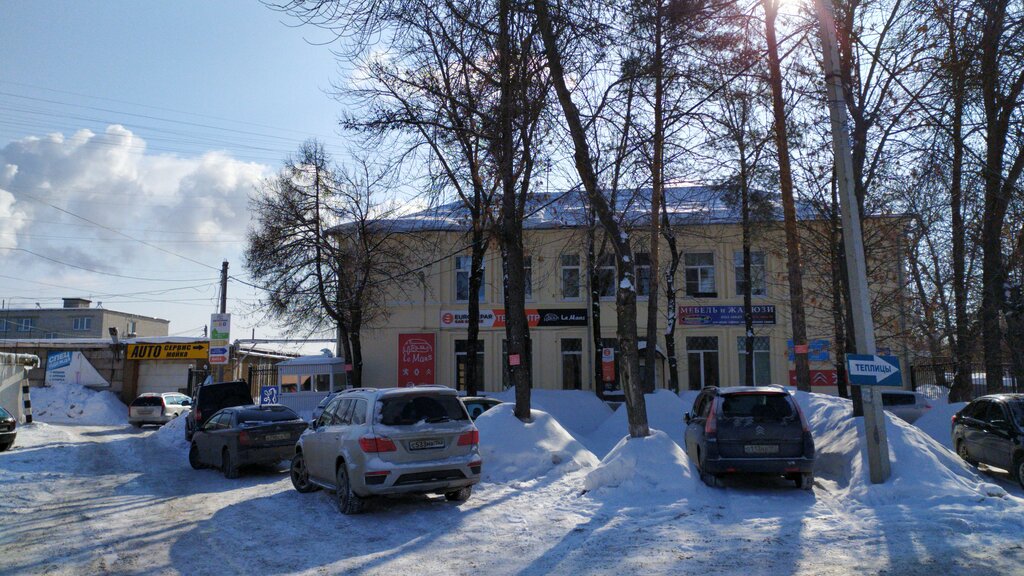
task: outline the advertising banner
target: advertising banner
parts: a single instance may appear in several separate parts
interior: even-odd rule
[[[604,347],[602,350],[602,380],[605,382],[614,382],[616,374],[615,373],[614,348],[610,347]]]
[[[838,386],[837,372],[834,370],[810,370],[810,379],[812,387]],[[797,386],[796,374],[796,370],[790,370],[789,373],[790,386]]]
[[[57,384],[74,384],[92,387],[110,387],[109,382],[99,374],[84,355],[80,352],[56,352],[52,351],[48,353],[45,377],[45,383],[49,386]]]
[[[231,314],[211,314],[211,326],[209,347],[209,361],[211,365],[225,365],[229,363],[230,357],[230,328]]]
[[[208,357],[210,347],[204,342],[196,342],[192,343],[156,343],[128,344],[127,349],[127,360],[169,360],[192,359],[204,359]]]
[[[398,357],[398,387],[409,387],[417,385],[430,385],[435,384],[435,335],[431,333],[421,333],[417,334],[399,334]]]
[[[808,360],[826,362],[830,361],[830,340],[824,339],[816,339],[810,341],[808,345]],[[795,361],[795,357],[793,341],[787,339],[788,358],[790,362]]]
[[[529,327],[574,326],[587,326],[587,311],[584,307],[578,309],[526,309],[527,320]],[[469,314],[467,310],[442,310],[440,316],[440,324],[442,328],[467,328],[469,323]],[[479,314],[479,324],[481,329],[494,328],[504,328],[506,324],[504,309],[480,309]]]
[[[678,312],[678,324],[683,325],[694,325],[698,326],[717,325],[744,325],[744,306],[681,306]],[[757,305],[752,307],[753,325],[772,325],[776,323],[776,313],[774,305]]]

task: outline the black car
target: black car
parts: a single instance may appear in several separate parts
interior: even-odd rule
[[[981,397],[971,402],[952,417],[951,430],[953,445],[958,455],[971,465],[982,463],[1007,470],[1024,488],[1024,394],[997,394]]]
[[[307,424],[292,409],[278,405],[248,405],[222,409],[210,417],[195,433],[192,439],[189,454],[189,463],[195,469],[207,467],[218,467],[228,479],[237,477],[241,466],[253,464],[274,464],[293,457],[295,443],[307,428]]]
[[[186,440],[191,441],[196,430],[200,429],[206,421],[222,408],[249,405],[254,403],[249,384],[244,381],[225,382],[205,384],[196,389],[191,403],[192,408],[186,417],[186,426],[185,432]]]
[[[491,398],[475,396],[460,397],[460,399],[464,404],[471,419],[475,421],[476,418],[491,408],[503,403],[501,401]]]
[[[686,413],[685,445],[688,456],[696,463],[703,481],[710,486],[720,486],[724,474],[744,473],[782,475],[791,480],[800,488],[808,490],[812,489],[815,452],[813,439],[806,421],[795,399],[782,386],[759,386],[755,387],[704,388],[695,400],[692,413]]]
[[[8,450],[13,444],[16,438],[17,419],[2,407],[0,407],[0,452]]]

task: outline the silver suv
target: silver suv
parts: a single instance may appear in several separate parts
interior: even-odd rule
[[[291,480],[296,490],[305,493],[321,488],[335,491],[339,509],[347,515],[361,512],[366,499],[372,496],[407,493],[442,493],[450,501],[464,502],[471,496],[472,485],[479,482],[482,462],[479,450],[479,433],[454,390],[440,386],[421,386],[410,388],[379,389],[360,388],[344,391],[335,397],[297,442],[291,466]]]

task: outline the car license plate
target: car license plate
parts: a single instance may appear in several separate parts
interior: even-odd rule
[[[779,452],[779,445],[761,444],[758,445],[744,445],[744,452],[747,454],[775,454]]]
[[[408,443],[409,450],[414,450],[435,449],[444,447],[444,441],[439,439],[427,439],[425,440],[413,440]]]
[[[138,413],[142,415],[151,415],[155,412],[151,409],[140,409],[139,408]]]
[[[289,438],[291,436],[290,433],[285,432],[283,433],[279,433],[269,434],[264,437],[268,441],[284,440]]]

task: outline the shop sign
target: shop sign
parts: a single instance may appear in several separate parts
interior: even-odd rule
[[[830,340],[824,339],[816,339],[810,341],[805,351],[808,355],[808,361],[814,361],[826,362],[830,361]],[[795,361],[795,354],[793,340],[787,340],[788,358],[790,362]]]
[[[155,343],[127,344],[127,360],[169,360],[192,359],[206,359],[209,353],[207,343],[194,342],[196,343]]]
[[[419,385],[430,385],[435,384],[435,335],[431,333],[419,333],[415,334],[399,334],[398,367],[399,376],[397,386],[402,387],[409,387]]]
[[[528,327],[548,327],[557,326],[566,327],[587,325],[587,311],[584,307],[579,309],[526,309]],[[506,315],[504,309],[480,309],[479,314],[479,325],[481,329],[494,328],[504,328],[506,324]],[[466,328],[469,324],[469,314],[467,310],[442,310],[440,316],[440,324],[442,328]]]
[[[211,321],[209,363],[212,365],[225,365],[229,363],[230,357],[229,349],[230,343],[230,334],[231,314],[211,314]]]
[[[602,380],[605,382],[615,382],[615,372],[614,351],[614,347],[604,347],[602,350]]]
[[[678,324],[685,325],[705,326],[710,325],[744,325],[744,306],[681,306],[678,313]],[[757,305],[752,307],[753,325],[774,325],[776,321],[775,305]]]
[[[811,387],[838,386],[838,381],[836,370],[810,370],[810,377]],[[790,386],[797,386],[796,370],[790,370],[789,373]]]

